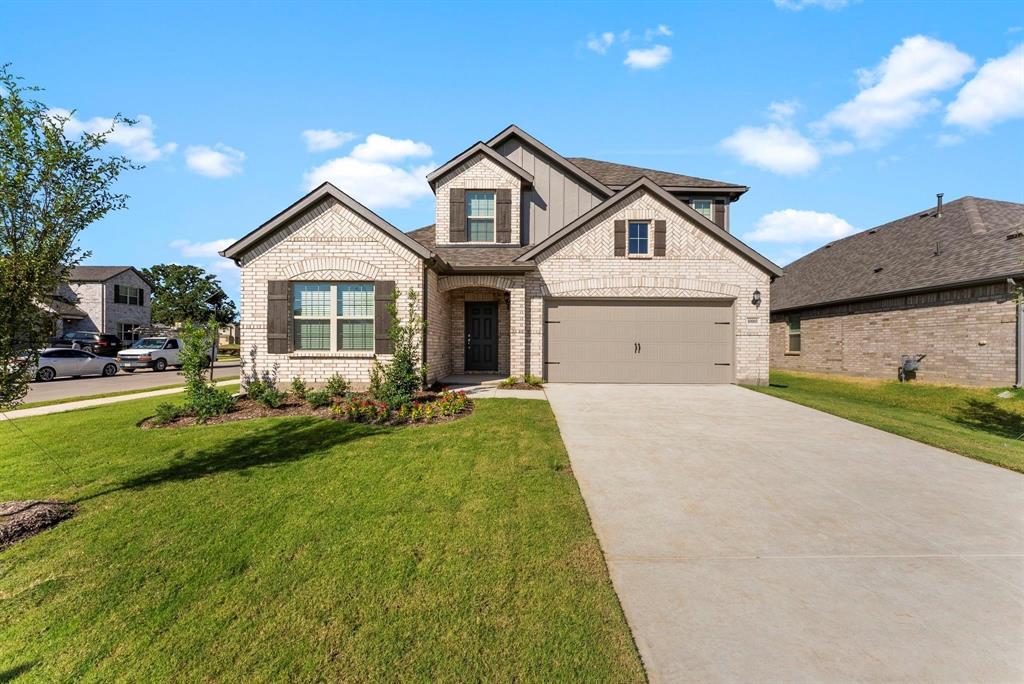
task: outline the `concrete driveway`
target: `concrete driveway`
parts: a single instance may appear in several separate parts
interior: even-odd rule
[[[651,679],[660,682],[845,682],[849,681],[1024,682],[1024,476],[735,386],[549,385],[547,392],[628,620]]]

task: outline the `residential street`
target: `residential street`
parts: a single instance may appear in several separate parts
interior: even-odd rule
[[[627,618],[652,682],[792,682],[829,681],[1005,682],[1024,679],[1024,517],[1024,477],[1016,473],[736,386],[551,385],[545,387]]]
[[[28,403],[135,390],[139,390],[176,384],[184,384],[184,379],[176,369],[169,369],[161,373],[150,370],[139,370],[133,373],[120,372],[115,376],[107,378],[98,376],[77,378],[58,378],[48,383],[32,382],[24,402]],[[239,374],[239,361],[219,361],[215,364],[214,377],[219,378]]]

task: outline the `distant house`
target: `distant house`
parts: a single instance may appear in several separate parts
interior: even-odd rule
[[[903,355],[925,355],[916,377],[933,382],[997,386],[1019,383],[1021,321],[1013,284],[1024,285],[1024,204],[965,196],[943,206],[940,195],[937,206],[831,243],[785,267],[785,275],[775,280],[771,289],[770,357],[772,368],[894,378]]]
[[[150,325],[152,286],[136,268],[129,266],[77,266],[72,271],[69,283],[61,287],[52,301],[44,303],[44,307],[56,314],[58,318],[57,335],[74,331],[85,331],[117,334],[122,340],[133,340],[137,338],[137,329]]]

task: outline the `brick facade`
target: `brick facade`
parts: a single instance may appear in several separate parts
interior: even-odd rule
[[[151,287],[134,271],[129,269],[103,282],[73,282],[62,287],[58,294],[74,302],[76,306],[88,314],[88,318],[70,322],[62,327],[61,332],[79,331],[118,334],[118,324],[122,323],[146,326],[151,324]],[[118,303],[114,301],[114,293],[115,285],[140,288],[143,293],[142,304],[137,305]]]
[[[916,376],[920,381],[995,386],[1011,385],[1015,378],[1016,310],[1012,294],[1005,283],[956,289],[803,310],[799,311],[802,349],[798,355],[787,353],[787,313],[772,314],[770,340],[772,368],[895,379],[901,355],[927,354]]]
[[[448,199],[450,190],[454,188],[485,190],[511,189],[511,244],[516,245],[521,243],[521,180],[482,154],[478,154],[439,178],[435,187],[436,201],[435,232],[437,245],[450,244],[450,211]]]
[[[544,298],[550,296],[576,298],[709,298],[734,300],[736,382],[748,384],[766,384],[768,379],[768,317],[770,277],[760,268],[642,189],[602,213],[536,257],[537,272],[527,275],[526,293],[529,300],[528,370],[539,376],[543,371],[544,352],[543,333]],[[614,256],[614,220],[667,220],[665,257],[631,258]],[[754,290],[760,291],[763,303],[757,308],[751,303]]]

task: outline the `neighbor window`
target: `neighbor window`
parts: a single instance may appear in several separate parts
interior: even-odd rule
[[[648,254],[648,246],[649,222],[643,221],[630,221],[628,225],[628,254],[633,255],[644,255]]]
[[[118,329],[117,333],[119,338],[124,342],[133,342],[139,339],[139,333],[140,325],[133,323],[118,323]]]
[[[495,193],[491,191],[467,191],[465,195],[467,221],[466,232],[467,240],[471,242],[495,242]]]
[[[713,221],[713,201],[706,199],[695,199],[691,201],[691,207],[699,213],[703,215],[708,219]]]
[[[801,350],[801,323],[799,315],[792,315],[788,317],[787,324],[788,341],[787,346],[787,352],[792,353],[799,353]]]
[[[142,289],[136,287],[114,284],[114,302],[119,304],[140,305],[144,304],[144,293]]]
[[[336,351],[372,351],[374,347],[374,287],[372,283],[294,283],[292,287],[294,344],[295,348],[301,350]]]

